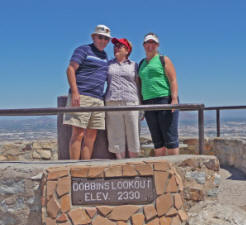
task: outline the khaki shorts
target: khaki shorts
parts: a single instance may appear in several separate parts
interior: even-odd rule
[[[106,115],[106,122],[107,132],[109,147],[109,151],[113,153],[122,153],[126,151],[126,145],[128,151],[136,153],[140,151],[139,134],[139,112],[137,111],[113,111],[111,112],[107,112]],[[137,103],[119,102],[115,102],[111,101],[106,103],[107,106],[122,106],[137,105]]]
[[[63,119],[63,124],[70,125],[77,127],[92,129],[96,129],[105,130],[105,113],[103,112],[76,112],[74,113],[65,113]],[[93,107],[104,106],[104,102],[102,100],[89,96],[84,95],[80,95],[80,106]],[[67,107],[71,107],[71,95],[69,95],[67,101]]]

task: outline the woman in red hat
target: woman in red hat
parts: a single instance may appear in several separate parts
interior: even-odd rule
[[[130,106],[139,104],[139,94],[137,71],[137,64],[129,59],[132,49],[132,44],[127,39],[123,38],[121,39],[113,38],[112,42],[114,45],[114,54],[115,58],[109,62],[108,77],[108,86],[106,94],[105,101],[107,106]],[[137,157],[139,153],[140,149],[139,136],[139,111],[115,111],[113,112],[106,112],[106,123],[109,146],[109,151],[116,154],[116,159],[125,158],[126,156],[126,150],[128,150],[128,157]]]

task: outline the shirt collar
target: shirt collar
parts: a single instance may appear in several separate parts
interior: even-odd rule
[[[91,42],[90,46],[91,46],[93,50],[100,52],[104,52],[102,53],[106,52],[103,50],[101,51],[98,49],[96,47],[93,42],[92,44]]]
[[[120,64],[127,64],[125,63],[131,64],[132,62],[130,59],[126,59],[125,61]],[[113,61],[119,64],[119,63],[115,57],[113,60]]]

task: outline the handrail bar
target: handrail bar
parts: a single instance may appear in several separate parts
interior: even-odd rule
[[[216,112],[216,125],[217,137],[220,137],[220,110],[231,110],[242,109],[246,109],[246,105],[240,105],[238,106],[225,106],[209,107],[205,107],[204,110],[215,110]]]
[[[168,104],[158,104],[154,105],[146,105],[124,106],[112,106],[90,107],[68,107],[46,108],[37,108],[15,109],[0,109],[0,116],[31,116],[54,115],[58,115],[58,118],[62,113],[71,112],[94,112],[105,111],[103,112],[112,111],[139,111],[162,110],[170,110],[174,109],[181,110],[198,111],[198,117],[199,139],[199,153],[202,154],[204,145],[204,104],[176,104],[172,105]]]
[[[204,108],[204,104],[177,104],[173,105],[167,104],[157,104],[155,105],[147,105],[125,106],[113,106],[91,107],[68,107],[46,108],[37,108],[15,109],[0,109],[0,116],[30,116],[51,115],[56,115],[60,113],[75,112],[88,112],[95,111],[93,112],[104,111],[132,111],[136,110],[138,111],[145,110],[143,111],[158,110],[170,110],[175,109],[192,111],[194,110],[198,110],[202,108]]]
[[[205,107],[204,110],[224,110],[239,109],[246,109],[246,105],[240,105],[238,106],[219,106],[209,107]]]

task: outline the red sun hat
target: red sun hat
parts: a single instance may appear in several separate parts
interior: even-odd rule
[[[119,39],[115,38],[112,38],[111,42],[115,45],[115,44],[120,43],[124,45],[128,48],[129,54],[131,53],[132,49],[132,47],[128,40],[124,38]]]

